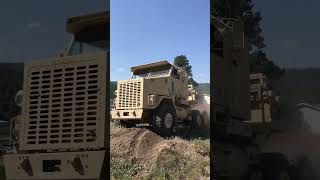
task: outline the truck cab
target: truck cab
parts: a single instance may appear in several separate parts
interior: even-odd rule
[[[117,87],[116,104],[115,109],[112,113],[112,119],[127,120],[135,120],[143,122],[147,122],[147,118],[150,114],[152,110],[156,109],[163,100],[168,100],[175,106],[179,104],[183,104],[187,105],[187,77],[185,71],[171,64],[167,61],[159,61],[159,62],[131,67],[132,77],[128,80],[121,80],[117,82]]]
[[[154,127],[157,132],[164,135],[171,135],[175,131],[175,127],[178,123],[182,123],[186,121],[191,121],[191,109],[189,96],[190,94],[188,86],[188,77],[185,69],[171,64],[167,61],[160,61],[158,62],[131,67],[132,77],[128,80],[119,80],[117,83],[117,93],[115,102],[115,109],[111,111],[112,119],[117,121],[124,126],[129,127],[133,126],[138,123],[148,123]]]

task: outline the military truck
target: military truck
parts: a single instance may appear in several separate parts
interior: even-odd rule
[[[21,106],[21,125],[19,129],[19,139],[17,153],[9,153],[4,156],[4,161],[7,179],[100,179],[104,174],[108,160],[106,138],[107,125],[106,121],[107,113],[107,70],[109,59],[109,34],[110,16],[108,11],[68,18],[66,31],[72,34],[70,43],[63,53],[56,57],[35,61],[25,64]]]
[[[170,136],[174,134],[177,126],[193,125],[199,128],[203,126],[209,127],[209,115],[207,111],[198,109],[195,108],[194,104],[196,104],[195,91],[192,85],[188,85],[188,76],[185,69],[174,65],[165,60],[148,64],[131,67],[132,77],[128,80],[121,80],[117,82],[117,88],[115,102],[115,107],[111,112],[112,119],[118,122],[125,127],[131,127],[139,123],[148,123],[159,134],[165,136]]]
[[[263,141],[268,141],[271,126],[264,126],[272,121],[272,114],[278,110],[270,110],[273,103],[267,103],[269,89],[265,85],[266,80],[264,74],[249,74],[248,52],[248,47],[244,33],[244,26],[242,20],[231,18],[218,18],[211,15],[211,60],[213,63],[213,106],[211,131],[213,139],[212,148],[212,163],[214,171],[213,174],[216,179],[235,179],[233,180],[248,179],[256,180],[267,179],[280,180],[297,178],[293,174],[299,167],[282,152],[264,152],[260,144],[263,144],[262,140],[257,138],[258,133],[264,137]],[[260,127],[258,132],[256,127]],[[255,126],[258,124],[262,126]]]

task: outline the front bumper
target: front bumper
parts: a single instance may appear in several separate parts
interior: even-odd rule
[[[143,111],[143,109],[136,109],[134,110],[112,110],[111,113],[111,118],[114,120],[135,120],[142,119]]]
[[[24,154],[12,154],[4,156],[4,162],[5,166],[6,176],[8,180],[22,180],[29,179],[38,180],[43,179],[49,180],[57,179],[55,180],[62,179],[66,180],[69,179],[100,179],[100,175],[104,166],[103,166],[105,155],[105,151],[84,151],[80,152],[72,152],[50,153]]]

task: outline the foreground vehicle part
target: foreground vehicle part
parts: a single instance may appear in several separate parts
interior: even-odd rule
[[[106,123],[107,111],[107,77],[107,69],[109,61],[109,38],[107,34],[109,23],[109,12],[103,12],[70,18],[67,23],[67,31],[74,35],[70,44],[65,53],[58,57],[39,61],[35,61],[25,64],[24,73],[23,97],[21,103],[23,120],[19,132],[19,147],[16,153],[4,155],[4,161],[7,179],[18,179],[22,180],[33,179],[98,179],[105,178],[105,165],[108,161],[106,140],[108,123]]]

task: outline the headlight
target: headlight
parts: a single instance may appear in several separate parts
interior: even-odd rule
[[[149,95],[148,98],[148,105],[155,105],[156,103],[157,98],[156,95]]]
[[[16,95],[15,98],[15,102],[17,106],[21,107],[22,106],[23,96],[23,91],[21,90],[19,90]]]

